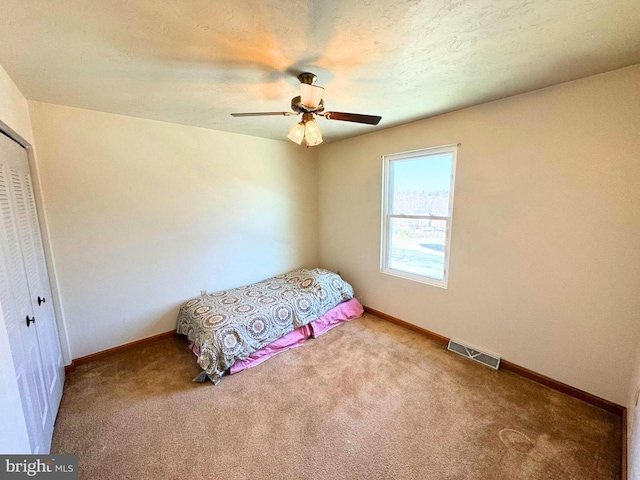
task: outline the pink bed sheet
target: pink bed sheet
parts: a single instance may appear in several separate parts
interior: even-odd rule
[[[303,345],[307,338],[311,337],[316,338],[342,323],[360,317],[364,311],[362,306],[357,299],[353,298],[352,299],[342,303],[330,310],[324,315],[304,326],[292,331],[284,336],[259,350],[253,353],[245,359],[237,362],[231,367],[230,373],[234,374],[246,369],[256,366],[275,355],[296,347]]]
[[[275,355],[283,352],[303,345],[305,341],[311,334],[311,327],[306,325],[294,330],[268,345],[258,350],[245,359],[238,361],[230,367],[230,373],[234,374],[244,370],[258,365]]]
[[[358,299],[354,298],[342,303],[330,310],[324,315],[304,326],[290,332],[272,343],[253,353],[245,359],[237,362],[230,368],[230,373],[235,374],[246,369],[260,364],[273,356],[296,347],[303,345],[307,338],[312,337],[316,338],[342,323],[359,317],[365,312]],[[197,355],[199,355],[198,348],[193,343],[188,347]]]
[[[310,323],[313,338],[317,338],[341,323],[360,317],[364,312],[363,306],[360,303],[356,298],[352,298],[352,299],[342,303],[330,310],[324,315]]]

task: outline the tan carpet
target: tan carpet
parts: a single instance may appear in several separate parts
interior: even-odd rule
[[[218,386],[190,382],[199,370],[183,339],[171,338],[80,367],[68,377],[55,431],[52,452],[79,454],[81,479],[368,479],[614,479],[620,477],[620,421],[616,416],[507,372],[496,372],[453,354],[421,336],[368,314],[294,350],[281,354],[255,368],[224,379]]]

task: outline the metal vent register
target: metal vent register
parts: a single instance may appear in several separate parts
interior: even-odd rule
[[[455,353],[459,354],[496,370],[499,368],[500,361],[500,357],[495,355],[489,354],[464,345],[456,341],[450,340],[447,349]]]

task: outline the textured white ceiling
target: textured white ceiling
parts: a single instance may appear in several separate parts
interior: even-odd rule
[[[343,138],[638,63],[640,63],[640,0],[340,0],[247,0],[239,1],[185,0],[1,0],[0,5],[0,62],[28,99],[283,140],[295,120],[290,117],[231,118],[230,112],[288,110],[291,98],[298,94],[297,72],[310,71],[318,74],[318,84],[325,87],[327,110],[382,115],[382,122],[376,127],[319,119],[319,124],[327,141]]]

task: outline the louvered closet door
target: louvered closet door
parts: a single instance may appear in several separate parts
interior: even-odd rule
[[[17,168],[11,170],[11,186],[13,195],[16,219],[27,277],[32,310],[36,319],[35,323],[42,364],[42,381],[48,408],[44,420],[43,428],[45,437],[51,439],[55,418],[62,395],[64,368],[51,298],[51,294],[32,187],[26,150],[20,147],[21,159]]]
[[[37,333],[35,329],[26,327],[26,317],[33,318],[27,279],[23,261],[18,229],[15,220],[15,215],[10,185],[11,181],[11,169],[8,159],[15,154],[13,146],[6,142],[12,142],[0,133],[0,210],[2,217],[2,260],[0,264],[0,297],[17,378],[24,412],[33,453],[43,453],[45,447],[43,433],[46,422],[47,403],[41,388],[42,380],[39,370],[41,363],[39,359]],[[29,359],[35,356],[35,362]]]
[[[0,235],[0,295],[22,401],[33,453],[45,453],[49,451],[55,417],[59,404],[63,381],[63,370],[56,325],[51,305],[50,294],[37,223],[37,219],[30,182],[26,150],[4,135],[0,133],[0,209],[2,228]],[[38,307],[37,296],[46,301]],[[27,317],[36,321],[27,326]]]

